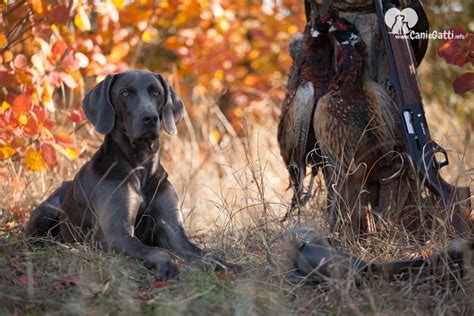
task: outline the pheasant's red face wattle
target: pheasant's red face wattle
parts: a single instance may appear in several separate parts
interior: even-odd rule
[[[327,24],[331,22],[332,21],[332,17],[329,15],[325,15],[320,17],[320,22],[323,24]]]
[[[342,30],[344,31],[348,30],[348,29],[347,25],[341,23],[341,22],[337,22],[336,21],[335,26],[338,30]]]

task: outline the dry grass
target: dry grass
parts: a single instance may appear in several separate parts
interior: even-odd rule
[[[140,264],[124,256],[97,251],[88,245],[63,245],[51,242],[43,248],[32,250],[26,246],[22,226],[14,226],[14,205],[18,214],[28,212],[64,179],[69,179],[102,141],[88,125],[78,130],[76,136],[83,148],[80,158],[74,162],[65,161],[54,171],[45,175],[27,173],[14,163],[5,163],[12,177],[18,174],[27,179],[27,187],[21,190],[7,182],[0,186],[3,191],[0,236],[0,313],[41,314],[45,312],[63,314],[141,313],[150,314],[321,314],[472,314],[474,310],[474,282],[472,268],[468,268],[468,276],[460,282],[457,291],[447,291],[444,283],[432,283],[416,286],[409,282],[388,283],[382,280],[371,280],[358,287],[348,280],[329,280],[325,285],[314,287],[291,283],[267,259],[270,253],[276,255],[282,251],[271,242],[297,223],[326,229],[326,215],[323,210],[325,195],[321,178],[317,184],[316,197],[303,211],[299,219],[295,216],[282,225],[279,220],[286,210],[291,194],[286,188],[288,179],[276,142],[276,124],[273,104],[262,105],[267,119],[245,127],[247,136],[238,137],[216,107],[207,99],[196,97],[192,103],[201,108],[202,117],[192,120],[187,117],[181,127],[180,138],[166,138],[162,146],[162,160],[181,199],[184,224],[196,243],[246,267],[242,274],[225,278],[193,267],[183,267],[181,281],[160,288]],[[391,258],[408,258],[428,249],[434,251],[443,248],[448,242],[444,235],[435,235],[423,244],[390,223],[363,241],[356,241],[344,235],[333,235],[345,250],[368,260],[385,260]],[[426,108],[433,137],[450,149],[451,165],[445,175],[450,181],[461,180],[473,189],[474,140],[469,138],[470,131],[449,115],[441,105],[433,104]],[[209,136],[213,130],[220,131],[222,138],[219,142]]]

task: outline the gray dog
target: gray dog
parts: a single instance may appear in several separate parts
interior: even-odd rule
[[[51,196],[34,210],[27,225],[27,237],[36,237],[50,235],[57,236],[64,242],[82,241],[87,239],[95,241],[101,249],[118,251],[140,260],[160,279],[175,278],[179,272],[168,251],[188,261],[203,257],[206,253],[190,242],[184,231],[178,212],[178,198],[159,159],[159,135],[161,125],[168,134],[177,134],[176,125],[182,118],[184,111],[183,103],[169,84],[160,75],[145,71],[132,70],[108,76],[87,94],[83,102],[84,112],[97,131],[105,135],[104,143],[93,156],[79,171],[73,180],[64,182]],[[224,268],[232,266],[218,258],[212,257]]]

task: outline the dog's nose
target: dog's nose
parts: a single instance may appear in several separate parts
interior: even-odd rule
[[[142,118],[142,122],[143,122],[145,126],[155,126],[158,121],[158,115],[154,113],[152,113],[148,112],[150,113],[145,113],[143,117]]]

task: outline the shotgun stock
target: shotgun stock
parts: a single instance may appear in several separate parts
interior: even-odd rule
[[[420,176],[422,183],[428,187],[439,199],[447,214],[448,223],[452,226],[454,232],[464,237],[473,236],[472,224],[469,217],[471,208],[470,201],[471,197],[469,187],[457,187],[446,182],[440,175],[440,169],[449,164],[447,151],[431,139],[424,112],[422,99],[418,85],[413,54],[408,41],[408,37],[388,32],[384,17],[384,9],[381,0],[375,0],[376,11],[383,36],[384,45],[390,66],[390,73],[389,82],[396,93],[399,110],[409,154]]]

